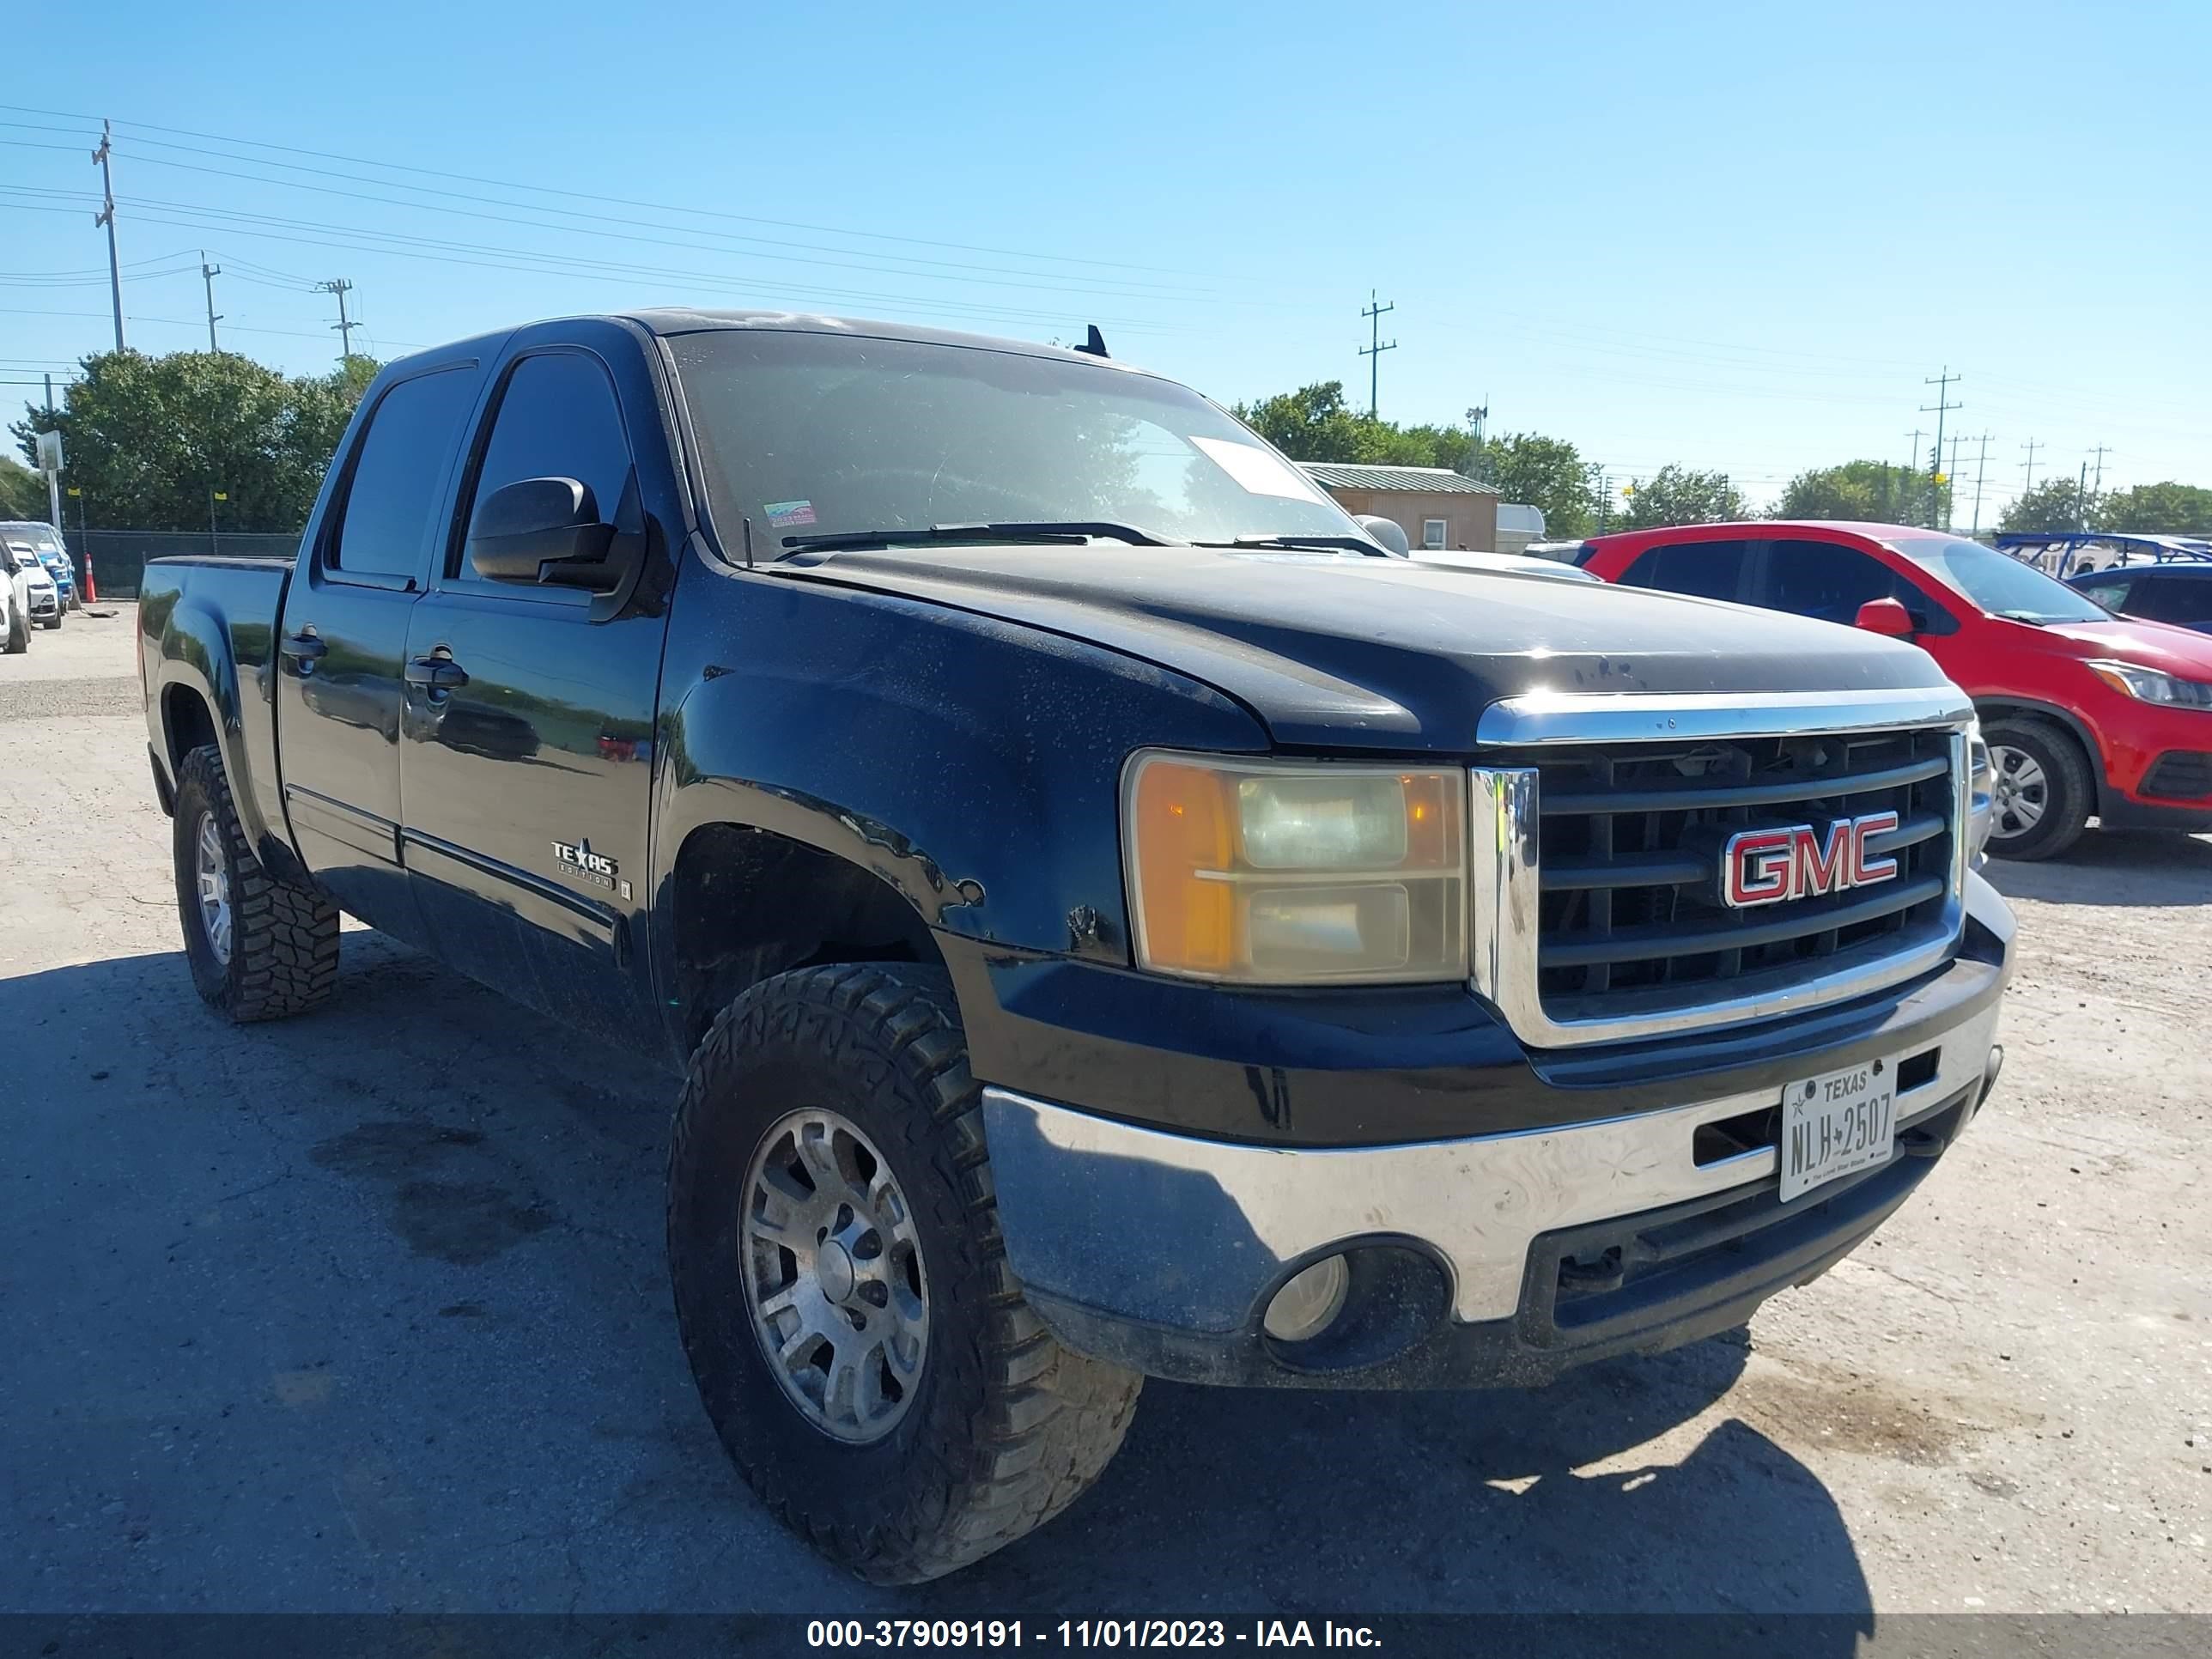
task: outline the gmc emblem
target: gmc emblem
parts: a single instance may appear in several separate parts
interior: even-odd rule
[[[1896,858],[1869,855],[1869,840],[1899,829],[1899,813],[1887,811],[1830,823],[1824,836],[1809,824],[1737,832],[1723,846],[1721,867],[1721,896],[1729,907],[1741,908],[1827,894],[1889,880],[1899,873]]]

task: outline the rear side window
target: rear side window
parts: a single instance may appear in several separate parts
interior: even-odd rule
[[[2131,612],[2149,619],[2193,626],[2212,623],[2212,577],[2166,573],[2138,578]]]
[[[511,371],[499,401],[472,495],[462,517],[465,526],[475,512],[475,504],[506,485],[532,477],[569,477],[581,482],[592,491],[601,522],[613,523],[629,484],[632,459],[612,383],[597,358],[569,350],[526,356]],[[464,544],[454,553],[458,576],[475,579]]]
[[[413,576],[420,570],[439,495],[478,383],[476,374],[459,367],[400,382],[382,396],[371,417],[354,467],[339,530],[325,553],[325,564],[345,574]]]
[[[1717,599],[1736,600],[1742,597],[1747,555],[1751,544],[1741,540],[1673,543],[1648,550],[1626,571],[1622,584]]]
[[[1905,590],[1889,567],[1862,550],[1836,543],[1779,540],[1771,543],[1765,577],[1757,600],[1764,606],[1820,620],[1852,624],[1861,606],[1875,599],[1898,598],[1911,602],[1919,599],[1917,590]]]

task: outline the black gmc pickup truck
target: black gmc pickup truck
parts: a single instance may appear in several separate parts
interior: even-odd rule
[[[1907,1199],[1990,1092],[2013,921],[1975,870],[1987,807],[1972,707],[1917,648],[1832,625],[1630,588],[1410,563],[1387,550],[1242,425],[1187,388],[1087,353],[830,319],[668,311],[543,323],[425,353],[386,368],[360,405],[295,561],[159,560],[146,571],[140,641],[155,788],[173,819],[177,891],[192,979],[210,1006],[238,1022],[302,1012],[333,990],[343,909],[562,1022],[661,1056],[682,1077],[669,1165],[668,1245],[679,1322],[706,1409],[743,1474],[778,1516],[859,1574],[891,1583],[941,1575],[1027,1533],[1077,1498],[1117,1449],[1146,1375],[1240,1386],[1442,1388],[1540,1382],[1574,1364],[1709,1336],[1840,1260]]]

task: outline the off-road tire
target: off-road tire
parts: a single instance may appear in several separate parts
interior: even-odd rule
[[[1023,1536],[1064,1510],[1093,1483],[1121,1446],[1143,1377],[1065,1349],[1026,1304],[1000,1237],[980,1102],[948,977],[941,970],[899,963],[803,968],[753,985],[720,1015],[694,1054],[674,1123],[668,1194],[668,1244],[678,1322],[703,1404],[738,1469],[776,1517],[823,1553],[871,1583],[911,1584],[947,1574]],[[917,1222],[931,1326],[917,1396],[886,1437],[865,1445],[836,1439],[805,1418],[769,1370],[745,1296],[739,1257],[747,1174],[763,1135],[791,1110],[830,1106],[865,1131],[889,1164]]]
[[[194,986],[207,1005],[235,1023],[258,1022],[298,1014],[326,1000],[334,988],[339,956],[339,914],[319,892],[270,875],[254,855],[240,827],[218,748],[208,744],[188,753],[179,771],[174,807],[173,846],[180,923]],[[228,857],[233,942],[228,964],[217,957],[202,918],[196,882],[196,838],[203,813],[212,813]]]
[[[2042,769],[2046,781],[2047,802],[2043,817],[2031,830],[2008,841],[1994,834],[1987,849],[1992,857],[2020,861],[2045,860],[2064,854],[2079,840],[2096,805],[2096,791],[2087,757],[2073,736],[2045,720],[2006,717],[1984,726],[1983,736],[1992,748],[2013,748],[2028,755]]]

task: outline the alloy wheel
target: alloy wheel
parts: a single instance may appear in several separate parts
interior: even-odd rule
[[[915,1223],[890,1167],[868,1137],[836,1110],[813,1109],[791,1113],[769,1129],[753,1158],[744,1188],[743,1284],[753,1328],[769,1367],[790,1400],[813,1426],[841,1440],[860,1444],[878,1441],[895,1428],[915,1400],[927,1353],[929,1331],[928,1301]]]

